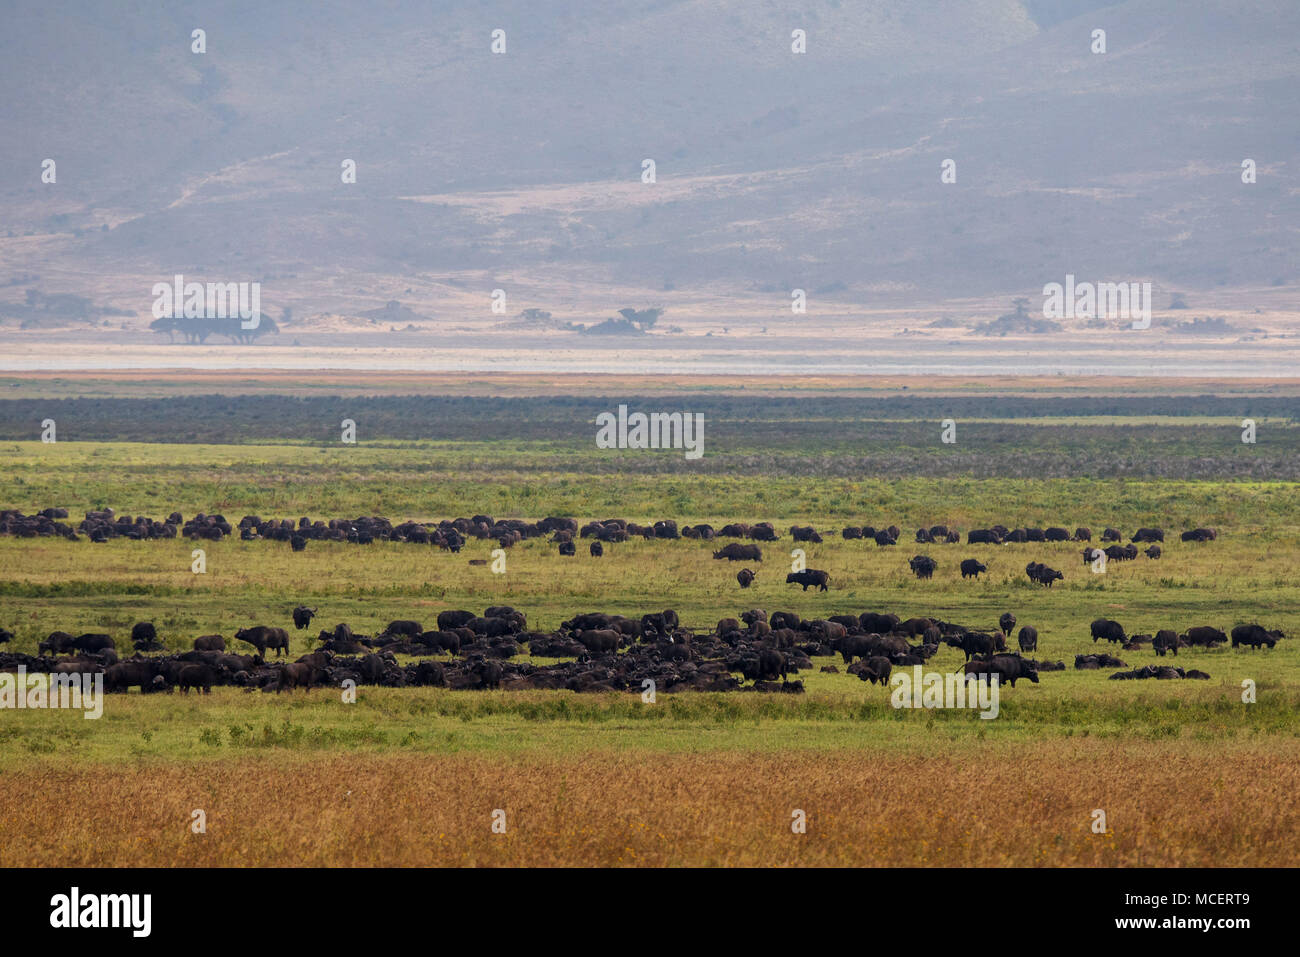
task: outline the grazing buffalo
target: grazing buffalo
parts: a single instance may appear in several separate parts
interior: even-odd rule
[[[736,543],[729,543],[720,550],[713,552],[713,558],[718,560],[725,559],[731,561],[762,561],[762,554],[759,546]]]
[[[937,567],[937,563],[931,557],[923,555],[918,555],[909,560],[909,567],[918,579],[931,579]]]
[[[236,640],[244,641],[257,649],[259,655],[264,657],[268,648],[275,649],[277,656],[288,653],[289,641],[287,632],[282,628],[266,626],[256,626],[237,631],[235,636]]]
[[[1001,685],[1009,684],[1014,687],[1017,680],[1024,678],[1036,684],[1040,682],[1036,668],[1032,662],[1022,658],[1018,655],[994,655],[990,661],[991,673],[997,675]]]
[[[978,579],[979,574],[988,572],[987,566],[974,559],[965,559],[960,563],[960,568],[963,579],[974,577]]]
[[[1023,626],[1020,630],[1018,636],[1018,644],[1021,652],[1031,652],[1036,651],[1037,647],[1038,635],[1036,629],[1031,626]]]
[[[1188,645],[1193,646],[1211,647],[1228,641],[1228,636],[1221,630],[1208,626],[1195,626],[1187,630],[1181,637]]]
[[[1274,630],[1270,631],[1257,624],[1247,624],[1234,627],[1231,633],[1231,647],[1246,645],[1258,649],[1262,643],[1272,649],[1278,640],[1285,637],[1281,631]]]
[[[12,632],[7,629],[0,628],[0,644],[5,644],[11,642],[14,636]]]
[[[1063,580],[1063,574],[1059,571],[1051,568],[1042,563],[1029,563],[1026,567],[1026,573],[1032,581],[1050,588],[1055,580]]]
[[[1208,528],[1198,528],[1181,533],[1181,540],[1184,542],[1203,542],[1217,539],[1217,533],[1214,529]]]
[[[218,634],[202,636],[195,639],[193,643],[194,650],[199,651],[207,651],[224,652],[226,649],[226,643],[224,637]]]
[[[1117,621],[1106,619],[1096,619],[1091,624],[1091,635],[1094,642],[1104,638],[1110,642],[1123,644],[1126,640],[1124,629]]]
[[[799,542],[822,543],[823,539],[812,526],[795,526],[790,529],[791,536],[795,542]]]
[[[1050,527],[1045,530],[1044,535],[1046,542],[1065,542],[1069,540],[1070,534],[1066,528],[1060,527]]]
[[[1122,542],[1122,533],[1114,528],[1108,527],[1102,532],[1101,541],[1106,542]]]
[[[792,572],[787,575],[786,583],[793,583],[802,585],[802,590],[806,591],[810,586],[815,586],[821,591],[828,591],[829,576],[827,572],[813,569],[808,569],[800,572]]]
[[[1133,535],[1130,541],[1134,543],[1151,543],[1164,541],[1164,530],[1159,528],[1139,528]]]
[[[296,628],[300,630],[307,628],[310,624],[316,610],[315,608],[308,608],[302,605],[298,605],[293,609],[292,616]]]
[[[755,579],[755,574],[750,568],[743,568],[737,574],[737,580],[741,588],[749,588]]]
[[[992,635],[976,632],[967,632],[957,637],[948,639],[948,644],[960,648],[968,661],[976,655],[992,655],[996,649],[996,639]]]
[[[860,680],[869,681],[873,684],[887,685],[892,669],[891,663],[888,658],[880,656],[872,656],[862,660],[857,673]]]
[[[896,536],[890,534],[889,530],[878,530],[873,537],[878,546],[893,546],[897,544],[897,540]]]
[[[68,633],[61,631],[54,631],[44,640],[38,643],[38,654],[43,655],[48,653],[55,655],[69,653],[75,650],[75,637]]]
[[[1156,654],[1162,657],[1170,650],[1176,657],[1179,644],[1178,634],[1171,630],[1166,629],[1157,631],[1152,640],[1152,647]]]
[[[1162,550],[1160,545],[1153,544],[1144,550],[1144,552],[1149,559],[1159,559],[1162,555]]]
[[[1003,544],[1004,536],[993,529],[972,529],[967,534],[967,540],[968,544],[984,543],[985,544]]]
[[[1073,538],[1074,541],[1091,541],[1092,537],[1091,529],[1087,527],[1078,527],[1075,531]]]

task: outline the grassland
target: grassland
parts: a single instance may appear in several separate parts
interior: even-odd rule
[[[363,688],[355,705],[328,691],[276,696],[220,687],[209,697],[115,695],[99,722],[60,712],[0,711],[0,864],[76,863],[233,864],[1027,864],[1224,865],[1297,863],[1294,791],[1300,772],[1300,643],[1290,637],[1271,650],[1184,650],[1175,663],[1209,672],[1210,681],[1108,682],[1110,670],[1053,672],[1003,693],[999,718],[985,722],[970,712],[894,710],[886,692],[844,673],[805,672],[806,695],[661,695],[653,706],[632,695]],[[639,540],[607,548],[605,558],[562,558],[542,540],[509,549],[505,576],[467,563],[489,550],[474,541],[459,556],[411,544],[311,543],[303,554],[266,542],[0,540],[0,625],[16,632],[10,649],[31,652],[50,629],[110,631],[122,645],[132,622],[152,619],[172,646],[255,622],[286,624],[293,604],[315,605],[324,627],[344,620],[366,633],[399,616],[431,621],[441,609],[511,603],[544,629],[582,609],[637,613],[673,606],[697,630],[751,606],[815,616],[878,609],[990,627],[1008,609],[1040,631],[1040,659],[1072,661],[1092,650],[1088,621],[1116,617],[1132,632],[1256,621],[1300,636],[1300,485],[1291,464],[1299,431],[1276,409],[1248,467],[1201,479],[1197,460],[1238,461],[1237,425],[1210,404],[1188,400],[1180,417],[1130,403],[1116,412],[1153,422],[1067,417],[1049,423],[995,409],[960,434],[989,469],[853,470],[847,448],[867,435],[869,457],[944,456],[922,419],[862,419],[815,404],[734,414],[767,425],[723,434],[698,468],[674,453],[602,454],[571,436],[541,437],[564,401],[486,412],[483,434],[436,441],[377,434],[350,448],[289,436],[233,445],[177,437],[207,428],[178,418],[162,442],[0,442],[0,507],[102,507],[161,518],[173,509],[284,517],[374,514],[423,520],[474,514],[726,522],[746,518],[837,529],[846,524],[979,525],[1218,527],[1216,543],[1167,542],[1162,560],[1115,563],[1092,575],[1074,545],[900,545],[891,549],[835,537],[805,548],[809,565],[831,572],[832,591],[804,593],[783,583],[792,541],[766,545],[756,586],[741,593],[732,563],[712,561],[708,542]],[[1024,477],[1016,459],[1051,456],[1058,435],[1081,461],[1129,463],[1056,478]],[[55,805],[131,806],[133,814],[44,826]],[[1051,591],[1028,584],[1022,567],[1033,559],[1065,571]],[[922,551],[941,563],[933,582],[917,582],[905,562]],[[990,566],[981,581],[962,581],[957,562],[973,554]],[[506,835],[491,834],[487,815],[500,806],[513,822]],[[207,810],[209,834],[190,834],[190,809]],[[790,834],[791,809],[808,811],[808,835]],[[945,647],[930,666],[957,669],[961,653]],[[1092,809],[1106,809],[1112,831],[1091,833]],[[191,573],[191,550],[206,549],[207,574]],[[1133,667],[1160,659],[1110,647]],[[1256,682],[1258,703],[1241,702],[1244,680]],[[293,633],[294,655],[312,646],[309,633]],[[133,406],[137,421],[163,422],[157,412]],[[19,418],[0,401],[0,423]]]

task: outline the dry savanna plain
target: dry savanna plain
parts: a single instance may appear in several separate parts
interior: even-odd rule
[[[91,508],[162,519],[170,513],[325,519],[374,515],[425,522],[475,515],[711,523],[772,521],[781,535],[755,564],[713,560],[719,541],[635,539],[563,557],[545,535],[510,546],[502,575],[483,564],[497,544],[471,538],[459,553],[409,542],[311,542],[299,553],[282,541],[90,540],[0,535],[0,625],[14,636],[0,651],[31,654],[51,631],[110,633],[126,657],[133,623],[151,620],[170,652],[259,623],[289,628],[291,659],[315,649],[317,631],[344,622],[370,636],[396,618],[432,622],[440,611],[510,604],[547,632],[580,611],[639,615],[671,608],[697,634],[752,607],[816,618],[875,610],[993,630],[1004,611],[1039,630],[1037,659],[1066,665],[1002,690],[996,719],[969,710],[893,708],[889,689],[849,674],[839,656],[814,658],[799,694],[746,690],[666,693],[479,690],[361,685],[352,704],[336,689],[108,695],[98,721],[74,711],[0,709],[0,865],[1015,865],[1232,866],[1297,864],[1300,776],[1300,382],[1038,378],[983,380],[770,379],[764,382],[542,377],[409,376],[379,379],[97,373],[0,378],[0,509],[68,508],[73,525]],[[998,524],[1026,527],[1165,529],[1163,555],[1091,568],[1077,543],[966,544],[966,531]],[[597,449],[595,417],[623,403],[634,409],[705,414],[704,453]],[[1091,640],[1090,621],[1117,619],[1130,635],[1257,623],[1286,635],[1271,648],[1180,648],[1177,659]],[[1206,672],[1209,680],[1110,680],[1110,674],[1157,663]],[[785,584],[795,547],[831,578],[826,592]],[[896,547],[840,536],[846,525],[902,528]],[[915,544],[915,529],[940,523],[963,531],[961,544]],[[924,671],[960,672],[964,654],[943,644]],[[1025,564],[1042,561],[1065,575],[1050,590],[1027,579]],[[1117,654],[1126,667],[1076,670],[1075,655]],[[922,553],[939,563],[932,579],[916,579],[907,560]],[[317,609],[312,628],[294,630],[289,612],[299,603]],[[791,525],[813,525],[822,543],[793,543]],[[1216,541],[1181,542],[1181,531],[1214,527]],[[958,564],[973,556],[989,570],[964,580]],[[357,444],[340,443],[342,419],[357,423]],[[735,580],[742,563],[758,572],[747,591]],[[58,442],[40,442],[41,422],[53,418]],[[940,441],[944,419],[956,423],[955,443]],[[193,572],[194,548],[205,549],[206,572]],[[1242,442],[1244,418],[1254,421],[1255,442]]]

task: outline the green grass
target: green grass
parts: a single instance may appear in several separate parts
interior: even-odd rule
[[[231,757],[256,751],[519,750],[583,751],[600,735],[601,746],[678,750],[780,747],[962,747],[1077,735],[1205,739],[1295,736],[1300,695],[1300,641],[1290,637],[1271,651],[1185,651],[1172,663],[1210,672],[1210,682],[1109,682],[1110,670],[1075,672],[1073,656],[1094,651],[1087,624],[1096,617],[1117,618],[1132,633],[1257,621],[1299,637],[1300,485],[1294,481],[947,475],[822,474],[823,461],[841,461],[827,436],[804,436],[801,457],[768,440],[720,454],[723,465],[695,471],[675,453],[613,456],[576,443],[515,439],[364,442],[355,448],[286,442],[251,445],[8,442],[1,444],[0,507],[68,506],[74,517],[95,506],[161,518],[171,511],[324,518],[372,514],[426,520],[485,512],[497,517],[674,518],[680,523],[772,519],[785,539],[766,545],[755,587],[741,592],[733,578],[741,563],[714,561],[711,542],[639,540],[607,547],[605,558],[562,558],[541,539],[509,549],[505,576],[467,564],[496,545],[473,540],[459,556],[419,545],[311,543],[303,554],[271,542],[109,542],[0,538],[0,625],[16,632],[9,650],[31,652],[51,630],[110,632],[125,650],[131,624],[152,619],[172,649],[188,648],[194,637],[259,623],[289,625],[289,609],[301,602],[319,608],[311,630],[292,633],[293,656],[313,648],[316,630],[343,621],[368,634],[397,617],[433,622],[439,610],[509,604],[526,611],[531,628],[550,629],[578,611],[603,610],[635,615],[672,606],[697,631],[750,607],[794,611],[806,618],[870,610],[934,616],[990,630],[1004,610],[1040,630],[1040,658],[1065,661],[1068,668],[1004,693],[1001,718],[987,723],[967,714],[898,712],[888,706],[887,692],[843,673],[839,660],[817,659],[803,697],[740,694],[661,696],[659,706],[644,707],[637,696],[577,696],[567,693],[456,693],[426,689],[363,689],[359,705],[343,706],[333,692],[277,696],[220,688],[210,697],[117,695],[101,722],[46,712],[5,714],[0,765],[44,754],[100,760]],[[1164,526],[1169,534],[1163,559],[1112,564],[1099,576],[1083,565],[1078,544],[916,545],[909,541],[916,526],[943,523],[966,529],[1000,522],[1010,525]],[[786,585],[793,523],[834,531],[846,524],[892,524],[906,531],[894,549],[829,536],[822,545],[803,545],[809,566],[829,571],[833,587],[825,595]],[[1032,559],[1063,570],[1067,579],[1049,590],[1029,584],[1022,569]],[[941,563],[933,581],[913,579],[906,560],[921,552]],[[1221,530],[1216,543],[1181,544],[1176,533],[1205,523]],[[990,566],[980,581],[962,581],[957,564],[972,555]],[[961,654],[945,647],[931,664],[945,672],[961,667]],[[1106,648],[1134,667],[1159,660],[1151,653]],[[1258,682],[1259,704],[1240,704],[1244,679]],[[206,551],[207,574],[190,572],[194,548]],[[1080,455],[1110,440],[1075,436]],[[1034,451],[1042,437],[1018,430]]]

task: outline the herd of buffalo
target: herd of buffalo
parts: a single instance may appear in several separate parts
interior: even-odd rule
[[[1020,678],[1038,684],[1040,672],[1062,670],[1066,665],[1026,657],[1039,650],[1039,631],[1027,624],[1015,632],[1016,616],[1006,612],[990,630],[972,628],[937,619],[872,612],[805,619],[794,613],[752,609],[701,632],[685,628],[672,609],[633,617],[600,612],[578,614],[551,631],[529,630],[525,614],[509,606],[493,606],[479,614],[466,610],[442,610],[432,630],[416,619],[395,619],[373,636],[357,634],[345,623],[318,632],[318,647],[290,662],[288,628],[262,625],[237,630],[233,641],[249,646],[252,653],[235,653],[223,635],[198,636],[189,651],[168,653],[152,622],[136,623],[131,632],[132,656],[119,659],[116,642],[109,634],[53,632],[39,644],[37,656],[0,652],[0,670],[78,674],[103,673],[106,691],[209,691],[214,684],[277,692],[353,683],[390,686],[437,686],[455,689],[566,689],[574,691],[723,691],[742,689],[802,693],[803,681],[790,677],[813,667],[813,658],[839,655],[848,672],[874,684],[887,684],[892,668],[925,664],[944,645],[963,652],[965,674],[977,681],[993,677],[1012,688]],[[1091,637],[1138,651],[1148,642],[1159,657],[1183,647],[1273,647],[1283,634],[1256,624],[1237,625],[1229,635],[1208,625],[1132,636],[1116,620],[1098,619],[1091,624]],[[1209,678],[1204,672],[1150,665],[1111,678]],[[1125,668],[1125,662],[1106,654],[1077,655],[1076,669]],[[309,629],[316,610],[300,605],[290,612],[295,630]],[[519,660],[526,652],[530,659],[566,659],[548,664]],[[0,645],[12,641],[12,633],[0,628]],[[1014,632],[1018,648],[1009,652],[1008,643]]]
[[[654,540],[736,538],[765,542],[781,541],[781,534],[771,522],[726,524],[718,530],[708,523],[680,526],[673,520],[661,520],[645,526],[619,518],[580,524],[575,518],[552,516],[533,523],[518,519],[496,520],[486,514],[431,523],[407,521],[397,524],[378,516],[313,521],[307,517],[268,520],[255,515],[244,516],[234,527],[221,515],[200,513],[187,520],[177,511],[161,522],[144,516],[117,516],[111,508],[88,511],[76,528],[66,522],[68,509],[51,507],[29,516],[15,509],[0,510],[0,534],[23,537],[52,536],[106,542],[114,538],[146,539],[183,537],[215,541],[237,533],[242,540],[288,541],[293,551],[303,551],[311,540],[363,543],[391,541],[430,545],[458,553],[470,539],[488,540],[505,549],[526,539],[548,536],[561,556],[577,556],[576,539],[591,539],[587,550],[592,557],[603,557],[605,544],[625,542],[634,537]],[[967,544],[996,544],[1030,542],[1092,542],[1093,534],[1089,527],[1014,528],[998,525],[967,531]],[[1100,541],[1113,543],[1102,549],[1087,545],[1083,550],[1084,562],[1135,560],[1139,543],[1148,544],[1143,552],[1150,559],[1160,559],[1166,532],[1160,528],[1139,528],[1126,546],[1121,531],[1108,527],[1101,532]],[[871,539],[881,546],[896,545],[902,531],[897,527],[847,526],[838,533],[846,540]],[[731,541],[712,553],[714,559],[743,562],[762,562],[760,545]],[[830,578],[826,570],[808,569],[789,573],[785,583],[827,592]],[[962,533],[943,524],[915,530],[917,543],[960,543]],[[1047,587],[1064,578],[1063,572],[1033,561],[1024,568],[1030,581]],[[922,553],[908,562],[918,579],[931,579],[940,563]],[[822,543],[825,538],[812,526],[795,526],[787,530],[794,543]],[[976,578],[989,568],[974,557],[960,561],[961,578]],[[1218,538],[1215,529],[1198,528],[1181,533],[1182,541],[1204,542]],[[741,588],[751,587],[758,574],[748,566],[735,575]],[[481,558],[470,564],[487,564]]]
[[[599,544],[624,542],[632,539],[696,539],[735,538],[763,542],[781,541],[781,534],[771,522],[728,524],[717,530],[711,524],[683,525],[668,519],[644,525],[622,519],[608,519],[579,525],[577,518],[552,516],[532,523],[518,518],[497,520],[483,514],[432,523],[407,521],[396,524],[381,515],[314,521],[307,517],[278,519],[246,514],[234,526],[224,515],[199,513],[187,520],[174,511],[161,521],[144,516],[117,515],[112,508],[86,511],[83,520],[73,526],[67,508],[49,507],[29,516],[17,509],[0,509],[0,534],[21,537],[59,536],[72,540],[108,541],[119,537],[132,540],[185,538],[218,540],[237,534],[243,540],[268,540],[288,542],[297,550],[314,540],[369,544],[380,540],[432,545],[458,553],[469,539],[492,540],[503,549],[526,539],[550,536],[550,543],[571,546],[577,538],[592,539],[591,554],[603,554]],[[1003,525],[967,531],[967,544],[999,544],[1023,542],[1092,542],[1092,529],[1078,526],[1072,534],[1064,527],[1010,529]],[[896,524],[888,527],[848,526],[837,532],[844,540],[871,540],[882,546],[896,545],[902,533]],[[961,532],[942,524],[916,530],[916,543],[961,543]],[[812,526],[793,526],[787,531],[794,543],[822,543],[825,537]],[[727,545],[714,558],[745,556],[744,560],[762,560],[758,546]],[[1158,528],[1139,528],[1130,542],[1151,544],[1164,541],[1165,531]],[[1207,542],[1218,537],[1214,529],[1198,528],[1181,533],[1183,541]],[[1122,543],[1123,533],[1108,527],[1099,535],[1102,542]]]

